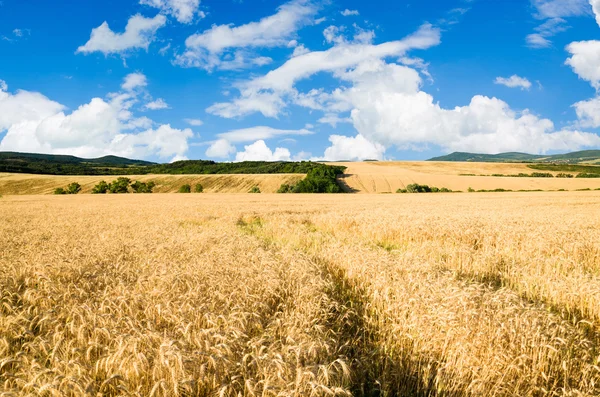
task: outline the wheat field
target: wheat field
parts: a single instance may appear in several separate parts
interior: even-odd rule
[[[514,396],[599,396],[600,390],[600,192],[555,192],[541,193],[402,195],[212,195],[4,196],[0,201],[0,396]]]

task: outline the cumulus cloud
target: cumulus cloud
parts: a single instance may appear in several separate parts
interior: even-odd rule
[[[169,109],[169,106],[165,100],[161,98],[152,101],[148,103],[143,106],[143,109],[148,110],[156,110]]]
[[[600,26],[600,0],[589,0],[593,10],[593,12],[595,15],[596,21],[599,26]]]
[[[354,10],[346,9],[341,12],[341,15],[346,16],[356,16],[360,15],[358,10]]]
[[[529,90],[532,85],[530,81],[526,78],[520,77],[516,75],[512,75],[512,76],[508,78],[498,77],[495,80],[495,84],[502,85],[511,88],[519,88],[522,90]]]
[[[178,22],[188,24],[193,22],[195,16],[204,17],[204,13],[198,11],[200,4],[200,0],[140,0],[140,4],[160,9],[164,13],[172,16],[176,18]]]
[[[93,157],[111,154],[129,157],[141,157],[158,156],[162,158],[185,155],[188,149],[188,140],[193,134],[190,129],[180,130],[164,124],[154,128],[154,123],[146,117],[135,117],[130,109],[139,101],[136,93],[128,91],[108,94],[106,98],[95,98],[68,114],[64,106],[38,93],[25,91],[18,91],[14,94],[2,91],[0,95],[0,132],[7,131],[0,144],[0,150],[70,154],[85,157]]]
[[[596,90],[600,89],[600,41],[594,40],[584,41],[574,42],[568,45],[566,49],[572,56],[566,60],[566,64],[570,66],[577,75],[582,79],[589,82]]]
[[[328,138],[332,145],[326,149],[323,157],[312,159],[315,160],[335,161],[348,160],[352,161],[371,160],[383,160],[386,148],[382,145],[368,141],[364,136],[358,134],[357,136],[351,137],[336,135],[332,135]]]
[[[579,125],[583,127],[590,127],[595,128],[600,127],[600,97],[596,97],[589,100],[577,102],[572,106],[575,108],[579,121]]]
[[[208,148],[205,153],[207,157],[212,158],[229,158],[230,155],[236,153],[236,148],[228,140],[224,139],[220,139],[213,142]]]
[[[289,150],[285,148],[276,148],[274,152],[269,148],[263,140],[259,140],[250,145],[244,147],[245,150],[236,154],[235,162],[250,161],[291,161],[291,154]]]
[[[267,57],[255,57],[248,49],[282,47],[287,45],[295,34],[301,27],[313,23],[313,18],[319,9],[316,4],[308,0],[293,0],[279,7],[276,14],[266,17],[257,22],[252,22],[241,26],[221,25],[214,25],[203,33],[195,34],[186,39],[186,51],[175,58],[175,63],[184,67],[196,67],[208,70],[228,68],[235,69],[265,64]],[[231,62],[232,58],[236,62]]]
[[[134,89],[147,86],[147,79],[145,75],[141,73],[132,73],[127,75],[124,80],[121,86],[122,89],[128,91],[133,91]]]
[[[234,143],[248,142],[260,140],[265,140],[281,136],[298,135],[311,135],[315,133],[307,129],[293,130],[274,129],[266,126],[257,126],[252,128],[239,129],[219,134],[217,135],[221,138]]]
[[[95,52],[101,52],[106,55],[118,53],[122,54],[130,50],[141,49],[147,50],[151,42],[154,40],[156,32],[166,24],[166,17],[162,15],[158,15],[153,18],[146,18],[138,14],[130,18],[123,33],[116,33],[112,31],[107,22],[92,30],[90,38],[88,42],[77,49],[77,53],[82,53],[87,54]]]
[[[209,113],[228,118],[238,117],[260,111],[265,117],[276,117],[286,105],[284,95],[297,95],[294,85],[300,80],[305,79],[319,72],[340,73],[349,68],[354,67],[362,62],[396,56],[402,56],[411,49],[425,49],[440,43],[440,31],[426,23],[418,31],[401,40],[383,43],[378,45],[359,43],[342,43],[327,50],[310,52],[290,59],[283,65],[265,75],[239,85],[240,96],[229,102],[215,104],[207,109]]]

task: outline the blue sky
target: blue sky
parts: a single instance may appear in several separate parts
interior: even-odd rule
[[[0,4],[0,150],[72,154],[88,158],[110,154],[167,162],[179,159],[212,159],[220,161],[324,159],[328,160],[393,159],[419,160],[454,151],[553,153],[600,147],[600,97],[596,96],[600,85],[600,24],[600,0],[482,0],[360,1],[272,0],[94,0],[82,1],[2,0]]]

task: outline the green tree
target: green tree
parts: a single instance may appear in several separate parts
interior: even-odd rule
[[[81,190],[81,185],[78,183],[76,182],[69,184],[66,190],[66,193],[69,194],[78,194]]]
[[[181,186],[178,192],[181,193],[191,193],[191,186],[188,184],[184,184],[186,185]]]
[[[119,177],[118,179],[109,184],[109,191],[112,193],[128,193],[131,181],[129,178],[123,177]]]
[[[261,193],[261,191],[259,187],[258,186],[254,186],[250,189],[249,193],[253,193],[256,194]]]
[[[194,192],[197,193],[203,193],[204,190],[203,185],[199,184],[196,184],[194,188]]]
[[[109,190],[109,186],[110,186],[106,181],[102,180],[97,185],[96,184],[92,190],[92,194],[106,194]]]
[[[153,193],[153,188],[157,185],[153,182],[143,183],[144,182],[135,181],[135,182],[131,184],[131,188],[132,188],[134,193]]]
[[[64,188],[57,188],[54,190],[54,194],[57,195],[63,195],[67,194]]]

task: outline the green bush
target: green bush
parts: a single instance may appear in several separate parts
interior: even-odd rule
[[[294,189],[294,186],[287,184],[282,184],[278,190],[277,193],[293,193]]]
[[[152,193],[154,187],[156,186],[154,182],[143,183],[143,182],[136,181],[132,184],[131,185],[131,189],[132,187],[134,193],[143,193],[141,194],[148,193]]]
[[[592,173],[581,173],[577,175],[576,178],[600,178],[600,174]]]
[[[69,194],[78,194],[81,190],[81,185],[78,183],[76,182],[69,184],[66,190],[66,193]]]
[[[476,190],[471,187],[469,187],[468,190],[468,192],[476,192]]]
[[[92,194],[106,194],[109,190],[109,186],[110,186],[106,181],[102,180],[97,185],[96,184],[92,190]]]
[[[575,176],[572,174],[562,173],[558,173],[556,176],[556,178],[572,178]]]
[[[249,193],[257,194],[262,192],[261,191],[259,187],[258,186],[254,186],[250,189]]]
[[[57,188],[54,190],[54,194],[57,195],[66,195],[67,193],[64,188]]]
[[[449,193],[454,191],[447,188],[443,188],[431,187],[427,185],[413,184],[409,184],[411,185],[407,185],[405,189],[398,189],[396,193]]]
[[[191,193],[191,186],[188,184],[184,184],[186,185],[181,186],[178,192],[181,193]]]
[[[343,172],[343,170],[335,167],[322,166],[311,169],[307,174],[307,177],[292,188],[294,193],[341,193],[343,192],[337,182],[337,176]]]
[[[197,193],[203,193],[204,189],[202,184],[196,184],[194,187],[194,192]]]
[[[119,177],[118,179],[109,184],[109,189],[110,193],[120,194],[123,193],[128,193],[131,181],[129,178],[123,177]]]

